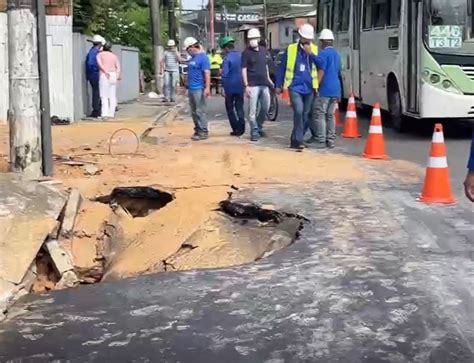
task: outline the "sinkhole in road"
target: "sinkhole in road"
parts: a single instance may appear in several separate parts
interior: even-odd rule
[[[154,211],[161,209],[174,200],[173,194],[150,187],[137,186],[133,187],[115,187],[110,195],[98,197],[95,201],[106,204],[108,204],[113,208],[120,206],[126,212],[135,218],[142,218],[147,216]]]
[[[308,221],[305,217],[279,210],[270,205],[260,205],[252,200],[235,198],[230,191],[227,199],[212,205],[202,203],[199,193],[180,204],[181,193],[147,186],[115,187],[111,193],[91,199],[87,208],[81,210],[78,217],[80,229],[73,233],[70,252],[74,269],[66,278],[55,265],[54,256],[49,256],[47,247],[41,250],[36,261],[38,275],[33,291],[38,292],[74,287],[83,284],[92,284],[111,281],[153,273],[225,268],[253,263],[285,249],[297,241],[303,228]],[[95,234],[90,233],[90,228],[84,226],[86,219],[100,230]],[[182,216],[183,208],[193,211],[188,219]],[[104,212],[104,221],[98,221],[98,210]],[[82,265],[83,256],[91,256],[87,265]],[[195,218],[194,212],[199,209],[200,218]]]

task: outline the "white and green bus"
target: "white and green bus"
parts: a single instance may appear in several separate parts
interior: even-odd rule
[[[342,80],[345,98],[352,91],[360,103],[370,105],[379,101],[381,106],[390,113],[393,126],[400,131],[404,128],[407,119],[420,118],[453,119],[474,120],[474,0],[318,0],[318,31],[324,28],[331,28],[335,34],[335,45],[341,53],[343,68]]]

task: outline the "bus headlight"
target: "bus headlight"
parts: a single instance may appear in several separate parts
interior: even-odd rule
[[[442,82],[442,86],[446,89],[450,88],[452,85],[451,81],[447,80],[445,80]]]
[[[440,82],[441,78],[438,74],[432,74],[430,77],[430,81],[432,84],[436,84]]]
[[[429,70],[425,69],[422,74],[425,79],[428,79],[430,75],[430,74]]]

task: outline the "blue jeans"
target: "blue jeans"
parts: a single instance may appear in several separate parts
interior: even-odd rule
[[[179,71],[165,71],[164,74],[164,95],[166,100],[175,102],[176,86],[177,85],[179,78]]]
[[[258,138],[263,128],[263,125],[267,115],[270,104],[270,92],[268,86],[254,86],[250,87],[249,110],[249,121],[250,127],[251,137]],[[257,109],[259,110],[258,115],[257,114]]]
[[[226,110],[232,131],[237,135],[241,135],[245,133],[245,125],[244,102],[244,98],[243,93],[225,93],[225,104]]]
[[[336,139],[336,129],[334,113],[336,104],[338,99],[334,97],[318,97],[315,103],[316,123],[317,141],[322,144],[329,143],[329,142],[333,143]]]
[[[301,94],[296,92],[290,91],[290,98],[293,110],[294,115],[293,122],[293,130],[291,136],[291,146],[297,146],[302,145],[304,141],[305,127],[309,124],[310,118],[312,111],[314,99],[314,93],[306,94]]]
[[[191,113],[194,124],[194,130],[196,135],[208,135],[207,110],[207,104],[203,89],[198,90],[189,90],[188,94]]]

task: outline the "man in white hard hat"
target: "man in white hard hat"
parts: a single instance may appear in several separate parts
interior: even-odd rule
[[[99,85],[100,73],[99,67],[97,61],[97,56],[106,42],[102,36],[98,35],[94,35],[92,41],[93,45],[89,51],[86,57],[85,65],[86,71],[86,78],[90,85],[92,90],[92,112],[90,116],[92,118],[101,118],[101,112],[100,89]]]
[[[194,141],[204,140],[208,138],[207,105],[206,99],[210,96],[210,61],[197,40],[193,37],[189,37],[184,40],[184,49],[188,52],[191,57],[188,63],[188,81],[187,79],[189,103],[194,124],[194,134],[191,139]]]
[[[165,97],[164,102],[175,102],[176,87],[179,79],[179,65],[180,57],[178,52],[176,48],[176,44],[174,40],[170,39],[167,43],[167,48],[164,53],[164,56],[161,62],[161,70],[160,74],[164,76],[164,83],[163,92]]]
[[[248,113],[250,128],[250,140],[256,142],[261,137],[266,136],[263,130],[263,126],[270,104],[270,95],[269,86],[274,87],[273,83],[270,78],[269,72],[266,59],[266,49],[260,46],[259,42],[261,38],[260,31],[255,28],[249,30],[247,35],[248,43],[248,48],[242,52],[242,78],[245,89],[245,95],[249,98]],[[258,104],[260,104],[259,114],[257,115]]]
[[[323,60],[323,75],[320,81],[319,96],[315,102],[315,107],[316,139],[317,148],[334,148],[336,137],[336,127],[334,114],[336,105],[339,101],[341,96],[341,83],[340,79],[341,69],[341,59],[339,54],[333,46],[334,38],[333,32],[328,29],[323,29],[319,37],[321,49],[319,55]]]
[[[318,55],[318,49],[316,45],[312,43],[314,36],[314,28],[309,24],[304,24],[298,29],[299,39],[298,43],[290,44],[283,56],[277,75],[277,93],[281,93],[282,89],[288,89],[294,115],[293,120],[294,124],[291,136],[290,147],[297,150],[301,150],[305,148],[304,139],[305,127],[309,124],[315,97],[318,91],[319,85],[319,79],[318,72],[323,66],[321,58]]]

